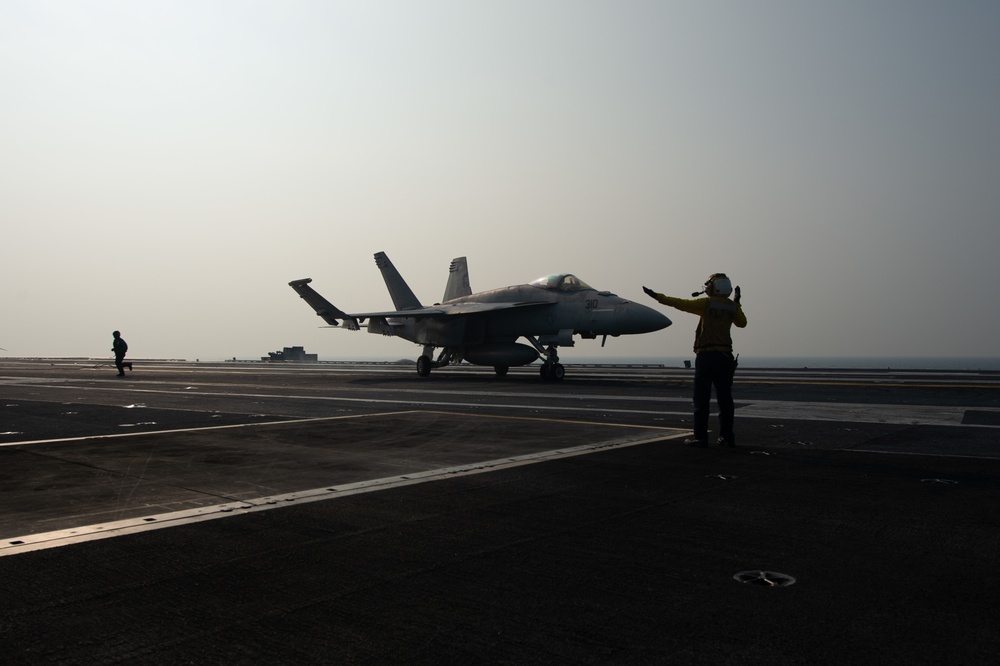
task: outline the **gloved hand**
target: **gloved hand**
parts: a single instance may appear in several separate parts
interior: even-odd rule
[[[734,300],[735,303],[738,304],[740,303],[741,295],[741,290],[739,286],[736,286],[734,292],[735,293]]]
[[[644,292],[651,297],[656,298],[656,292],[655,292],[647,287],[644,286],[642,287]]]

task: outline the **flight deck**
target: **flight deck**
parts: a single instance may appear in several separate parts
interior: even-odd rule
[[[1000,373],[740,369],[735,386],[737,448],[689,448],[691,369],[567,365],[564,382],[543,382],[531,366],[498,378],[491,370],[460,365],[419,378],[410,365],[135,362],[135,370],[120,380],[108,360],[0,360],[0,575],[7,593],[0,617],[7,663],[113,663],[352,663],[472,661],[483,663],[841,663],[847,662],[988,663],[1000,650],[997,502],[1000,498]]]

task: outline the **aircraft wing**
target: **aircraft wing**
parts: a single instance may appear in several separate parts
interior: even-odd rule
[[[361,321],[372,318],[402,318],[445,317],[476,314],[486,312],[533,306],[550,305],[548,301],[531,301],[527,302],[481,303],[442,304],[430,307],[396,311],[375,312],[367,313],[352,313],[348,316]]]
[[[482,303],[472,302],[453,304],[444,304],[435,307],[441,310],[448,316],[473,314],[518,308],[546,305],[552,304],[547,301],[526,301],[524,302],[512,302]]]

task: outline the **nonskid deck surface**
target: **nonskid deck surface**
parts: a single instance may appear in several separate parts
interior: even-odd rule
[[[469,367],[437,372],[423,380],[406,367],[362,366],[148,363],[120,381],[111,367],[90,362],[0,362],[0,498],[0,572],[9,590],[1,619],[11,662],[216,661],[277,663],[470,660],[575,663],[686,661],[749,663],[893,660],[982,663],[997,650],[997,520],[988,508],[1000,500],[1000,380],[989,373],[741,371],[736,387],[738,449],[692,449],[681,444],[690,427],[690,370],[572,367],[561,384],[543,383],[531,369],[499,378]]]

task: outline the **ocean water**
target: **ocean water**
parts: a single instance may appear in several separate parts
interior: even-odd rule
[[[917,370],[1000,371],[1000,357],[787,357],[757,358],[740,356],[740,364],[749,367],[806,368],[847,368],[870,369]]]
[[[843,369],[922,370],[989,371],[1000,371],[1000,357],[821,357],[762,357],[740,354],[739,365],[743,368],[777,368]],[[601,355],[577,354],[571,349],[560,349],[560,361],[569,365],[592,364],[608,365],[613,364],[656,364],[668,367],[684,367],[685,360],[694,365],[694,354],[684,357],[656,357],[652,356],[618,357]],[[415,357],[407,359],[391,358],[350,359],[384,362],[399,362],[416,361]],[[341,360],[321,356],[320,361]]]
[[[874,369],[914,370],[1000,371],[1000,357],[759,357],[741,354],[739,358],[740,366],[746,368]],[[563,362],[567,364],[593,363],[598,364],[661,364],[667,367],[683,367],[686,360],[694,364],[694,355],[686,357],[577,357],[570,349],[560,355]]]

